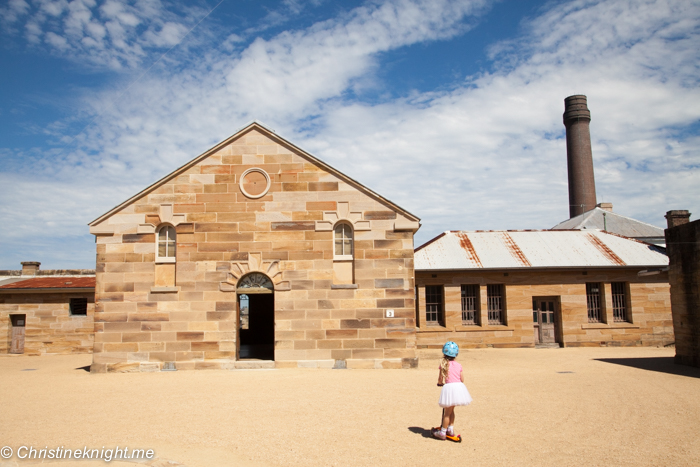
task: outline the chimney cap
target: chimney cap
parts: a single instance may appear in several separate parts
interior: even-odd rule
[[[689,223],[691,213],[687,210],[669,210],[664,217],[667,219],[668,228],[670,228]]]
[[[563,121],[566,126],[569,121],[575,121],[584,119],[590,121],[591,119],[590,112],[587,106],[587,96],[583,95],[573,95],[565,98],[565,111],[563,115]]]
[[[39,267],[41,263],[36,261],[28,261],[26,262],[21,262],[22,268],[22,275],[36,275],[39,269]]]

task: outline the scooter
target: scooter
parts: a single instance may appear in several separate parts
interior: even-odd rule
[[[446,439],[455,442],[460,443],[462,442],[462,438],[460,434],[459,434],[452,436],[448,434],[447,433],[446,438]],[[431,434],[441,430],[442,424],[442,422],[444,418],[444,409],[443,407],[442,415],[439,426],[431,429]]]

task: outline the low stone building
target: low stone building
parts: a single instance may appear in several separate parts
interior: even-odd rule
[[[413,235],[420,225],[417,217],[287,141],[258,123],[253,123],[90,223],[97,245],[95,331],[92,371],[156,371],[163,368],[190,369],[258,367],[341,367],[398,368],[415,366]]]
[[[700,219],[689,223],[690,213],[686,210],[667,211],[666,218],[669,225],[665,232],[670,264],[669,278],[671,289],[671,295],[673,322],[676,338],[676,363],[693,366],[700,367]]]
[[[471,232],[453,231],[444,233],[415,250],[417,297],[417,349],[434,353],[448,339],[466,347],[500,347],[640,345],[666,345],[674,342],[667,271],[668,259],[662,248],[602,231],[507,231]]]
[[[0,354],[22,354],[31,355],[85,353],[92,353],[94,324],[93,325],[95,280],[94,270],[39,270],[40,262],[22,262],[23,270],[0,271],[0,329],[5,330],[5,337],[0,340]]]

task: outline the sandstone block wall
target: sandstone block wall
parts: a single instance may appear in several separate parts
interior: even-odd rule
[[[265,273],[274,283],[275,332],[275,366],[331,367],[338,361],[349,367],[398,368],[415,365],[415,329],[413,263],[413,231],[418,223],[380,198],[359,188],[346,178],[305,156],[301,151],[261,129],[253,128],[222,145],[92,225],[92,230],[97,236],[97,277],[93,371],[157,371],[170,361],[179,369],[232,368],[237,365],[237,282],[250,271]],[[354,279],[352,284],[334,284],[333,224],[342,220],[354,226]],[[156,228],[164,222],[176,226],[177,248],[173,285],[167,287],[168,273],[156,263]],[[241,177],[251,168],[261,169],[270,176],[269,192],[254,199],[241,191]],[[260,173],[245,182],[248,191],[259,190]],[[394,318],[386,318],[387,309],[394,310]]]
[[[559,326],[558,340],[563,346],[648,345],[665,345],[675,342],[671,317],[669,284],[665,273],[653,276],[637,277],[637,270],[589,270],[585,276],[582,271],[557,272],[531,271],[487,272],[483,271],[465,272],[416,272],[418,298],[417,317],[420,325],[417,331],[417,346],[420,356],[435,357],[446,341],[452,340],[465,347],[535,347],[535,340],[533,322],[533,297],[557,297]],[[487,323],[486,284],[505,284],[505,324],[501,326],[484,324],[480,326],[466,326],[462,324],[461,307],[461,284],[478,284],[480,288],[480,323]],[[444,285],[445,309],[445,326],[427,325],[425,319],[425,285]],[[587,282],[602,282],[605,289],[605,323],[588,323],[586,288]],[[610,282],[625,282],[629,284],[630,322],[622,323],[614,322],[610,287]]]
[[[90,293],[15,293],[11,294],[0,294],[0,328],[4,336],[0,340],[0,354],[8,354],[11,343],[11,324],[10,315],[21,314],[26,315],[24,354],[29,355],[84,353],[91,353],[93,348],[93,335],[94,295]],[[69,308],[70,298],[87,298],[88,303],[86,316],[71,316]]]

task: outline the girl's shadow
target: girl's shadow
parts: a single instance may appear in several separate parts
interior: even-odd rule
[[[432,438],[432,434],[430,429],[426,429],[419,427],[410,427],[407,429],[413,433],[422,435],[422,437],[427,438]]]

